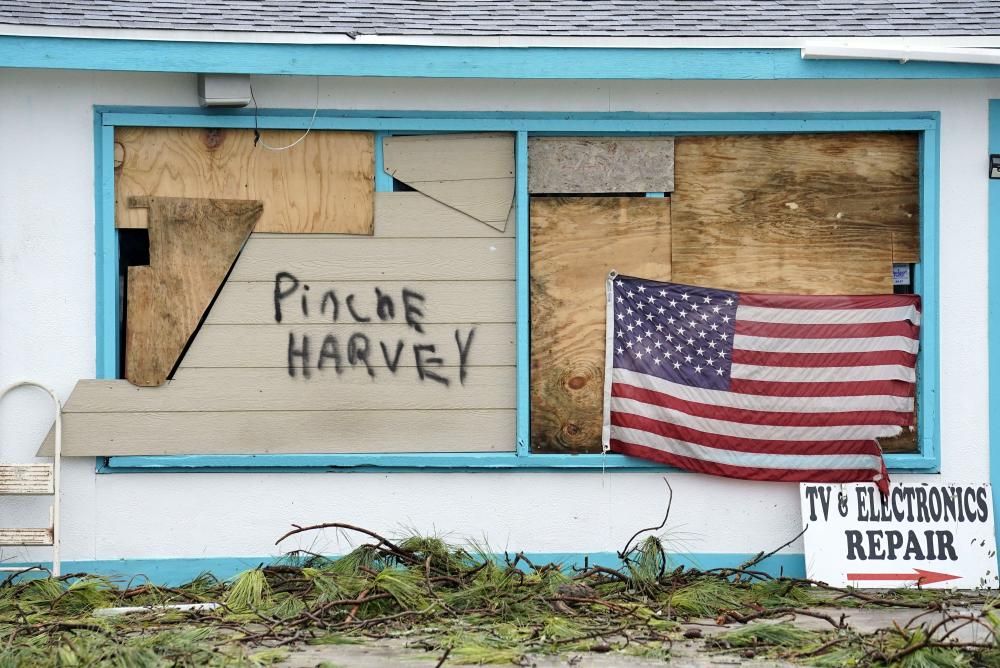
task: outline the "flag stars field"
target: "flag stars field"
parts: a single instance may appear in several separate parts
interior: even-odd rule
[[[614,322],[627,324],[613,335],[624,342],[611,348],[610,449],[704,472],[766,480],[885,481],[885,473],[877,438],[893,435],[913,424],[916,352],[919,340],[919,296],[887,295],[864,297],[826,297],[744,294],[722,290],[620,277],[612,283]]]

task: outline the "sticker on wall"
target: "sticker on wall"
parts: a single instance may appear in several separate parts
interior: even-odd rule
[[[950,589],[999,588],[992,494],[990,484],[965,485],[892,484],[888,497],[882,498],[874,484],[858,483],[841,485],[801,484],[800,489],[803,525],[808,527],[803,536],[808,577],[835,586],[850,586],[862,588],[916,587]]]

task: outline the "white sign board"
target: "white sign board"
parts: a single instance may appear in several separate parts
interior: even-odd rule
[[[883,499],[875,485],[868,483],[844,484],[808,484],[800,486],[803,525],[808,526],[803,537],[808,577],[831,585],[878,588],[913,586],[962,589],[999,588],[991,486],[987,484],[973,485],[892,484],[888,498]]]

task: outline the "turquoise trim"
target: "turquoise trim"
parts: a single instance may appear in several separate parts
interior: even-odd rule
[[[374,132],[374,187],[376,192],[393,192],[394,181],[393,177],[386,173],[384,167],[384,148],[383,141],[385,137],[389,136],[389,133],[382,131]]]
[[[789,114],[785,113],[721,113],[717,114],[498,112],[480,112],[355,111],[321,110],[312,125],[316,129],[393,131],[400,132],[510,132],[523,131],[559,134],[608,134],[631,135],[638,133],[696,134],[822,132],[905,131],[922,131],[938,128],[939,112],[866,112]],[[104,123],[109,126],[253,128],[256,124],[262,129],[303,129],[309,126],[312,112],[305,114],[300,110],[261,110],[255,122],[253,110],[210,110],[183,108],[100,107]]]
[[[229,579],[246,570],[277,562],[278,558],[271,556],[253,557],[220,557],[62,561],[63,573],[85,573],[107,576],[120,583],[140,584],[147,580],[159,586],[176,586],[187,583],[202,573],[210,573],[222,580]],[[552,563],[563,564],[566,568],[583,566],[586,557],[587,564],[618,568],[622,565],[615,552],[581,553],[539,553],[529,552],[525,555],[536,565]],[[736,567],[754,558],[754,554],[722,553],[671,555],[670,562],[673,567],[682,566],[704,570],[719,568]],[[771,556],[753,569],[773,576],[805,577],[805,560],[803,554],[782,554]],[[15,567],[33,565],[30,563],[6,564]],[[503,560],[503,555],[497,555],[497,559]],[[47,562],[42,563],[46,566],[52,566]]]
[[[517,368],[516,391],[516,455],[530,458],[530,302],[529,259],[530,255],[529,200],[527,176],[528,150],[527,132],[517,131],[515,143],[515,182],[516,304],[516,362]]]
[[[989,392],[988,398],[989,416],[989,478],[993,492],[995,532],[1000,536],[1000,520],[997,515],[1000,510],[1000,180],[990,179],[988,183],[988,310]],[[988,152],[1000,154],[1000,100],[989,100]]]
[[[920,137],[920,217],[921,262],[916,264],[913,279],[916,290],[922,297],[921,345],[918,356],[918,369],[917,398],[920,444],[920,461],[926,463],[925,469],[937,472],[940,467],[940,372],[939,311],[940,235],[939,216],[940,133],[937,127],[923,132]],[[924,410],[924,406],[932,406],[933,410]]]
[[[95,111],[95,140],[98,149],[95,153],[95,221],[96,291],[96,379],[111,379],[119,377],[119,352],[120,348],[118,276],[119,252],[114,220],[114,128],[101,123],[101,114]]]
[[[642,133],[677,134],[879,131],[916,131],[921,133],[922,260],[915,273],[915,285],[923,297],[924,321],[920,368],[921,453],[886,455],[891,472],[937,472],[940,465],[938,299],[938,220],[939,114],[935,112],[894,113],[728,114],[574,114],[514,112],[474,113],[397,111],[389,112],[325,111],[315,119],[316,129],[375,129],[380,135],[395,132],[516,131],[517,358],[518,362],[516,449],[505,453],[452,453],[150,456],[110,457],[98,461],[98,472],[199,471],[366,471],[585,470],[667,470],[664,466],[619,455],[531,454],[530,449],[530,330],[529,233],[527,179],[527,133]],[[117,373],[117,341],[108,342],[110,336],[117,336],[117,252],[113,224],[113,126],[253,127],[253,113],[227,111],[106,107],[97,109],[100,128],[96,165],[105,187],[97,187],[98,374]],[[312,112],[261,111],[260,128],[306,127]]]
[[[496,47],[446,47],[383,45],[317,45],[226,43],[8,36],[0,36],[0,66],[7,67],[125,71],[229,73],[374,77],[554,79],[656,79],[701,80],[993,78],[1000,73],[998,66],[971,64],[853,60],[803,60],[798,49],[692,48],[681,49]]]
[[[544,470],[559,469],[585,471],[617,470],[630,471],[674,471],[681,474],[689,473],[644,460],[616,454],[542,454],[528,452],[523,454],[478,452],[464,453],[398,453],[260,455],[110,456],[99,472],[210,472],[256,471],[265,470],[287,472],[327,472],[344,470],[382,472],[386,470],[450,472],[460,473],[472,471],[501,470]],[[939,462],[922,454],[909,454],[888,454],[886,458],[889,469],[894,472],[937,472]]]

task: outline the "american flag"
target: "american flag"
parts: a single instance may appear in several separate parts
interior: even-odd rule
[[[896,435],[914,423],[915,368],[919,337],[920,303],[917,295],[837,296],[805,296],[750,294],[612,275],[608,284],[608,340],[603,433],[605,449],[703,473],[756,480],[815,482],[873,481],[886,491],[888,478],[877,439]]]

